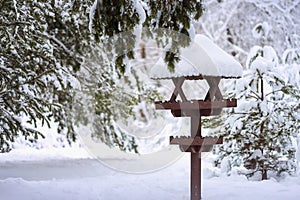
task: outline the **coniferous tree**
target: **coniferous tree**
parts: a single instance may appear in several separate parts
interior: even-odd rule
[[[9,142],[13,142],[15,137],[20,134],[27,138],[37,139],[41,133],[33,128],[29,127],[27,124],[33,124],[36,128],[38,120],[50,127],[50,120],[53,119],[59,123],[59,132],[66,128],[71,135],[73,126],[65,122],[69,119],[65,117],[68,109],[67,105],[71,94],[69,91],[70,87],[70,79],[79,66],[75,56],[69,55],[71,51],[61,42],[56,37],[51,31],[53,25],[47,21],[56,17],[54,7],[49,3],[27,1],[1,1],[0,34],[1,33],[1,51],[0,55],[1,65],[1,89],[0,122],[1,126],[0,131],[0,140],[1,152],[9,151]]]
[[[230,167],[239,166],[243,166],[248,170],[241,172],[250,177],[259,173],[262,180],[267,179],[269,173],[275,174],[279,177],[284,172],[290,173],[294,172],[297,166],[295,158],[295,147],[293,144],[293,137],[297,134],[299,119],[297,116],[299,109],[298,101],[300,97],[299,91],[296,87],[285,82],[284,78],[281,74],[282,68],[276,68],[276,62],[271,62],[275,60],[270,58],[272,47],[256,48],[250,54],[248,60],[249,70],[245,73],[243,78],[237,82],[238,107],[233,109],[225,123],[223,128],[225,139],[224,145],[217,149],[219,156],[216,163],[220,164],[222,160],[226,157]]]
[[[70,140],[75,140],[74,125],[88,122],[89,113],[94,112],[98,118],[95,122],[95,135],[102,141],[111,146],[117,146],[123,150],[136,150],[133,138],[129,138],[124,134],[119,134],[114,125],[114,119],[132,114],[130,106],[136,104],[139,98],[126,90],[136,84],[124,76],[126,65],[126,59],[134,59],[133,50],[137,36],[131,33],[136,26],[141,25],[178,30],[178,26],[184,33],[189,28],[192,18],[198,19],[203,11],[201,1],[182,1],[175,5],[162,0],[155,4],[151,1],[87,1],[60,1],[52,0],[47,2],[41,1],[11,1],[5,0],[0,2],[0,48],[0,132],[0,142],[1,152],[9,151],[9,144],[14,141],[14,138],[22,135],[26,138],[37,139],[39,135],[43,137],[39,131],[27,125],[32,124],[35,128],[39,121],[49,126],[51,121],[58,122],[58,132],[65,133]],[[176,11],[176,16],[170,10],[162,13],[159,25],[153,25],[157,18],[153,13],[166,7],[155,7],[166,4]],[[78,80],[84,90],[81,92],[90,95],[78,98],[74,96],[78,91]],[[84,110],[84,104],[83,99],[89,99],[92,104],[92,110]],[[140,95],[147,96],[154,96],[150,91],[141,91]],[[127,87],[118,87],[120,83],[131,85]],[[91,80],[97,87],[88,87]],[[158,41],[165,37],[158,35],[155,39]],[[146,12],[144,21],[141,12]],[[186,4],[186,8],[182,8],[182,3]],[[126,46],[126,52],[118,52],[124,49]],[[168,19],[168,26],[164,25]],[[172,62],[173,57],[167,59]],[[120,36],[123,31],[127,33]],[[117,104],[115,100],[121,100]],[[185,16],[184,20],[181,16]]]
[[[299,35],[297,31],[300,25],[298,20],[300,1],[283,2],[279,1],[275,2],[265,1],[236,1],[232,0],[226,1],[209,0],[205,2],[207,12],[203,15],[197,24],[196,28],[202,31],[213,39],[225,50],[242,63],[247,63],[245,69],[249,69],[250,65],[254,60],[255,55],[259,55],[272,61],[275,61],[277,67],[271,68],[265,73],[269,74],[272,73],[279,74],[285,85],[292,85],[294,89],[299,88],[299,65],[300,61],[299,56]],[[224,108],[222,117],[215,117],[207,119],[205,125],[209,128],[213,128],[212,133],[217,133],[222,134],[224,130],[220,130],[229,115],[234,115],[234,111]],[[293,126],[287,134],[292,134],[299,133],[299,124],[296,117],[299,112],[299,106],[289,107],[291,110],[290,115]],[[225,95],[229,98],[235,98],[236,96],[232,91],[236,90],[236,87],[240,85],[240,81],[236,83],[227,81],[223,86],[228,94]],[[236,152],[231,154],[229,166],[239,166],[243,164],[243,160],[237,156],[244,154],[241,150],[240,154]],[[225,155],[232,151],[231,145],[226,146],[227,142],[222,147],[221,153],[218,149],[218,145],[215,146],[216,152],[222,154],[221,158]],[[297,104],[298,100],[294,98],[279,101],[288,105]],[[284,117],[284,123],[290,124],[288,117]],[[265,45],[270,45],[274,49],[266,52],[266,49],[271,49]],[[222,165],[225,166],[228,159],[223,159]],[[252,48],[255,43],[265,48],[257,46]],[[249,78],[251,74],[248,70],[246,73]],[[268,85],[267,80],[264,80],[264,85]],[[222,159],[217,159],[218,166]],[[237,106],[241,106],[240,99]],[[275,51],[279,56],[274,56]],[[256,71],[252,70],[253,73],[257,75]],[[285,94],[285,99],[289,96]],[[247,114],[243,110],[241,113]],[[226,135],[230,135],[227,130]],[[292,136],[291,140],[296,140]],[[268,55],[274,55],[269,58]],[[238,146],[239,142],[234,144]],[[269,92],[268,88],[265,93]],[[254,98],[250,100],[256,101]],[[227,127],[229,131],[229,123]]]

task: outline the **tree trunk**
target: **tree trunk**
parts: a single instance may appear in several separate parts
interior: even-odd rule
[[[267,180],[267,171],[268,170],[264,169],[262,171],[262,180]]]

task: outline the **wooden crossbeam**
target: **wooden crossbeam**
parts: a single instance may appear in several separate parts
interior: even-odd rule
[[[182,102],[172,102],[168,101],[164,102],[155,102],[155,105],[156,109],[161,109],[180,110],[184,111],[187,110],[192,110],[207,109],[211,109],[227,107],[236,107],[237,105],[237,100],[235,99],[224,99],[226,100],[214,101],[208,101],[198,100]]]
[[[203,78],[207,81],[207,82],[209,86],[209,89],[206,95],[204,100],[207,101],[222,100],[223,98],[222,94],[219,88],[219,84],[221,79],[221,77],[213,77],[207,76]],[[172,78],[172,80],[175,86],[174,90],[171,97],[169,101],[172,102],[176,101],[176,99],[178,96],[179,95],[180,96],[182,101],[184,102],[188,100],[187,99],[182,89],[182,86],[185,80],[190,80],[203,79],[202,75],[198,77],[184,77]]]
[[[206,95],[205,100],[206,101],[213,101],[214,99],[219,100],[223,99],[223,97],[220,90],[218,85],[219,85],[221,78],[219,77],[205,77],[206,80],[209,86],[209,90]]]
[[[170,144],[185,145],[196,146],[207,145],[222,144],[223,142],[223,138],[221,137],[202,137],[196,136],[195,138],[189,137],[178,137],[170,136]]]
[[[179,77],[181,78],[173,78],[172,80],[175,86],[175,88],[170,99],[170,101],[176,101],[176,99],[179,93],[180,96],[182,101],[187,101],[187,99],[181,88],[185,79],[184,77]]]
[[[208,152],[212,150],[214,144],[222,144],[223,142],[223,137],[218,137],[220,138],[214,137],[201,137],[197,136],[193,138],[191,137],[186,137],[182,136],[180,137],[176,137],[170,136],[170,144],[180,145],[179,146],[181,151],[184,152],[198,153],[201,152]]]
[[[222,108],[214,108],[212,109],[208,109],[192,110],[171,110],[172,115],[175,117],[191,117],[195,115],[195,111],[196,112],[202,116],[215,116],[220,114],[222,110]]]
[[[209,145],[195,146],[179,145],[180,150],[183,152],[190,152],[195,154],[199,154],[201,152],[208,152],[212,151],[213,145]]]

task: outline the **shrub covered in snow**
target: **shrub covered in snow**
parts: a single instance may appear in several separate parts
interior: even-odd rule
[[[250,176],[260,174],[262,179],[268,179],[268,172],[280,176],[285,172],[290,173],[295,172],[297,165],[295,156],[296,148],[294,141],[299,129],[299,106],[300,90],[294,85],[287,82],[286,78],[282,72],[292,70],[286,67],[280,67],[276,68],[276,60],[271,55],[274,51],[271,47],[257,48],[256,53],[249,54],[248,60],[249,70],[244,72],[244,77],[237,81],[237,85],[236,92],[238,100],[238,107],[232,110],[228,115],[223,128],[226,143],[217,150],[219,157],[218,164],[223,159],[229,160],[230,166],[242,166],[247,169],[242,172]]]

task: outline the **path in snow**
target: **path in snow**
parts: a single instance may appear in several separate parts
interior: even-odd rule
[[[172,165],[156,172],[144,174],[128,174],[115,171],[104,166],[97,160],[86,158],[79,158],[75,159],[65,158],[54,159],[53,155],[50,159],[17,160],[0,159],[0,199],[3,200],[54,200],[80,200],[84,199],[97,200],[138,200],[142,199],[149,200],[159,199],[166,200],[178,200],[189,199],[189,156],[188,154]],[[217,177],[209,178],[209,169],[203,169],[203,199],[211,200],[220,199],[252,199],[283,199],[296,200],[300,199],[300,181],[299,177],[289,178],[279,183],[274,180],[270,180],[261,182],[248,181],[243,176],[221,177]]]

